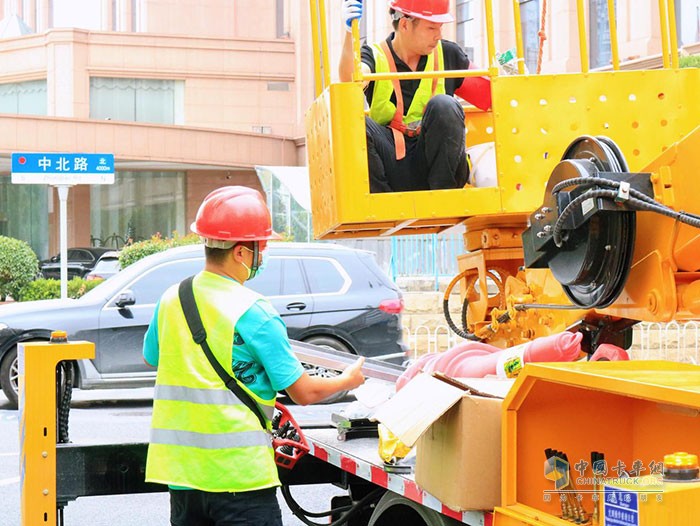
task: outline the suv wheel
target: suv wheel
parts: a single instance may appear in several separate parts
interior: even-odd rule
[[[304,340],[305,342],[311,344],[350,354],[353,354],[350,348],[341,342],[333,338],[324,336],[314,336]],[[327,378],[338,376],[341,371],[316,366],[308,364],[302,364],[307,372],[310,376],[317,376]],[[328,404],[340,402],[348,395],[348,391],[343,390],[319,402],[322,404]]]
[[[0,366],[0,385],[11,406],[16,408],[18,404],[18,391],[19,367],[17,353],[17,346],[13,346],[5,355]]]

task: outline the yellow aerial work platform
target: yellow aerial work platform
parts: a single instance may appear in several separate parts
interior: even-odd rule
[[[614,72],[588,72],[584,27],[579,22],[583,72],[570,74],[499,76],[496,67],[481,71],[443,72],[446,76],[491,76],[493,108],[487,113],[469,107],[466,112],[466,146],[495,142],[498,185],[493,187],[373,194],[369,192],[363,82],[387,78],[429,78],[430,73],[361,74],[357,55],[355,83],[330,83],[324,25],[314,28],[318,97],[307,114],[307,141],[311,184],[314,235],[318,238],[366,237],[439,232],[473,217],[511,215],[524,229],[527,215],[541,203],[547,180],[569,144],[582,135],[611,137],[626,156],[630,171],[642,171],[662,153],[698,126],[700,69],[677,69],[677,56],[668,53],[670,46],[664,45],[666,69],[644,71],[619,71],[616,38],[613,38]],[[485,0],[489,56],[495,57],[491,0]],[[324,1],[311,0],[313,20],[325,20]],[[515,1],[516,39],[522,57],[522,39]],[[666,43],[676,33],[674,22],[662,32]],[[673,2],[662,0],[659,4],[673,14]],[[581,15],[584,1],[577,0]]]
[[[447,303],[452,286],[460,282],[462,300],[468,316],[461,329],[446,321],[460,337],[476,338],[501,346],[517,345],[530,338],[566,330],[579,320],[596,325],[596,319],[625,319],[657,322],[700,317],[700,218],[695,172],[700,154],[700,68],[679,68],[673,0],[659,0],[663,69],[620,71],[614,2],[608,2],[613,70],[589,72],[584,0],[576,0],[581,72],[551,75],[525,75],[519,58],[519,75],[499,75],[495,54],[492,0],[484,0],[488,55],[495,62],[483,70],[363,74],[360,59],[359,32],[354,24],[354,65],[353,82],[330,83],[324,0],[311,0],[317,97],[306,117],[308,158],[311,181],[314,237],[322,239],[437,233],[463,223],[466,254],[459,257],[459,272],[444,295]],[[466,146],[494,144],[496,181],[495,186],[393,193],[369,193],[363,81],[433,77],[462,77],[489,76],[491,81],[492,110],[485,112],[469,106],[465,110]],[[597,176],[607,186],[615,178],[632,186],[635,202],[583,200],[591,183],[582,184],[563,197],[553,185]],[[518,0],[512,5],[517,56],[523,56]],[[500,292],[495,296],[487,292],[487,282],[494,283]]]

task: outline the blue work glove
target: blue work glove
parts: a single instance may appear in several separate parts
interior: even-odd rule
[[[352,25],[352,21],[356,19],[360,19],[362,15],[363,8],[362,4],[362,0],[343,0],[342,11],[343,20],[347,31],[351,31]]]

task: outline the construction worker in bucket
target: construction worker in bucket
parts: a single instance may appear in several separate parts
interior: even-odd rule
[[[452,95],[458,95],[483,110],[491,109],[490,80],[479,77],[402,80],[398,90],[399,81],[384,80],[368,82],[365,87],[365,95],[370,109],[366,121],[370,192],[409,191],[462,188],[468,181],[469,169],[465,146],[465,128],[463,107]],[[470,69],[470,60],[458,44],[442,39],[442,25],[454,20],[449,11],[449,0],[390,0],[388,5],[394,31],[384,42],[361,47],[362,69],[364,73],[413,72]],[[339,67],[339,77],[342,82],[351,81],[354,67],[351,28],[352,21],[362,17],[363,0],[343,0],[342,17],[347,30]]]
[[[268,430],[277,392],[283,390],[297,403],[305,405],[319,401],[339,391],[354,389],[364,382],[361,358],[333,379],[308,376],[293,353],[283,321],[268,301],[243,285],[263,270],[267,241],[276,236],[272,230],[270,213],[261,194],[255,190],[239,186],[228,186],[213,191],[202,201],[191,229],[203,239],[205,246],[205,268],[193,278],[192,289],[212,355],[263,410],[268,429],[263,429],[260,420],[227,388],[200,346],[193,339],[178,294],[179,285],[172,286],[160,299],[144,339],[143,355],[148,364],[158,367],[145,481],[166,484],[170,488],[171,524],[175,526],[207,525],[240,525],[277,526],[283,524],[275,490],[280,484]]]

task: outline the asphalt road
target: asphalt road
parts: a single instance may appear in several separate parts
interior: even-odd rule
[[[70,416],[70,440],[75,443],[86,444],[97,444],[147,442],[152,406],[152,388],[129,390],[75,391]],[[169,525],[169,511],[168,493],[163,493],[101,497],[84,497],[68,504],[64,512],[64,522],[66,526],[119,526]],[[18,411],[10,409],[7,401],[0,391],[0,523],[4,526],[20,526]],[[314,511],[321,511],[329,508],[331,496],[342,494],[342,490],[326,485],[293,488],[292,493],[304,508]],[[329,422],[330,412],[339,410],[344,404],[336,404],[328,406],[290,407],[301,426]],[[303,526],[302,522],[292,515],[281,496],[279,498],[285,526]]]

